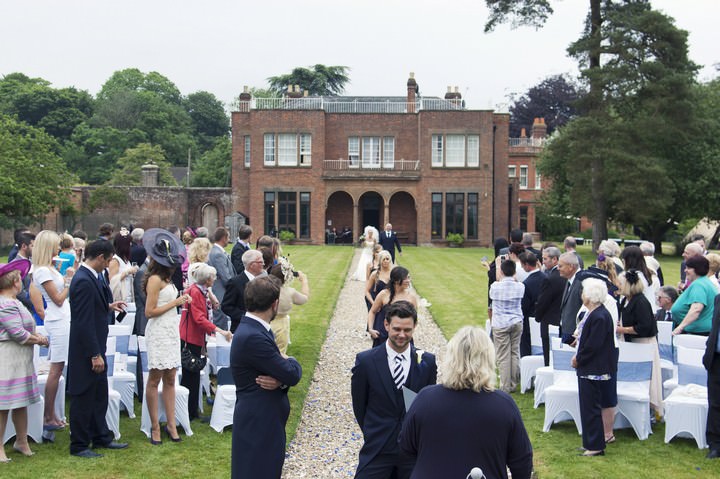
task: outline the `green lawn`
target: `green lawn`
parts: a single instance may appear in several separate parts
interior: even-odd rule
[[[646,478],[666,477],[679,478],[701,478],[720,477],[720,461],[704,460],[705,451],[698,450],[694,440],[676,439],[669,444],[664,444],[664,428],[663,424],[654,426],[654,432],[647,441],[639,441],[630,430],[622,430],[616,434],[618,441],[609,447],[607,457],[591,459],[577,457],[576,449],[582,443],[573,423],[556,424],[547,434],[542,432],[544,408],[533,409],[533,397],[530,393],[522,395],[517,392],[514,397],[519,406],[534,448],[534,464],[539,478],[607,478],[611,477]],[[486,249],[442,249],[405,247],[400,262],[410,270],[414,285],[418,292],[432,303],[430,310],[447,339],[464,325],[484,325],[487,318],[487,275],[480,265],[482,255],[492,256]],[[680,257],[659,257],[667,284],[676,284],[679,278]],[[589,248],[580,250],[588,266],[593,260]]]

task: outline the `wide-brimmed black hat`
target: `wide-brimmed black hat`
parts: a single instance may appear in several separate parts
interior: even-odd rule
[[[186,249],[180,238],[165,229],[157,228],[146,230],[143,236],[143,245],[148,255],[156,262],[164,266],[173,268],[181,266],[185,260],[187,254]]]

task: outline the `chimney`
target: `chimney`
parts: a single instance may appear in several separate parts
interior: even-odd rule
[[[288,91],[287,96],[290,98],[300,98],[304,95],[303,94],[300,89],[299,85],[292,85],[288,87]]]
[[[523,128],[521,128],[520,137],[523,138],[527,138],[526,130],[523,126]]]
[[[447,91],[444,98],[447,100],[457,100],[461,99],[461,95],[459,92],[459,87],[455,85],[454,89],[452,86],[448,86]]]
[[[532,126],[531,133],[532,138],[545,138],[547,135],[547,127],[545,123],[544,118],[535,118]]]
[[[407,109],[408,113],[415,113],[416,109],[416,97],[419,90],[418,85],[414,77],[414,72],[410,72],[408,81],[407,82]]]
[[[156,165],[151,163],[147,164],[141,166],[142,176],[142,187],[158,187],[159,167]]]
[[[244,85],[242,92],[239,97],[239,106],[238,111],[244,112],[248,112],[250,107],[251,95],[249,91],[249,87]]]

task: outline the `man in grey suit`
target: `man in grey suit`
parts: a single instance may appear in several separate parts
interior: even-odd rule
[[[579,268],[578,258],[574,252],[567,252],[560,255],[558,263],[558,269],[560,276],[568,280],[562,299],[560,309],[560,332],[563,343],[570,344],[574,342],[573,334],[577,325],[577,315],[582,303],[581,295],[582,291],[581,279],[577,275]]]
[[[229,233],[227,229],[223,227],[218,227],[215,231],[213,237],[214,244],[209,254],[208,260],[208,264],[216,269],[217,273],[217,278],[213,286],[213,292],[221,304],[225,293],[227,284],[236,274],[232,264],[230,255],[224,250],[229,242]],[[228,330],[229,317],[219,309],[213,310],[213,323],[222,329]]]

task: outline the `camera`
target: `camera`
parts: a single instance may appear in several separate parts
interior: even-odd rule
[[[292,273],[294,277],[298,277],[299,275],[300,274],[296,271],[293,271]]]

